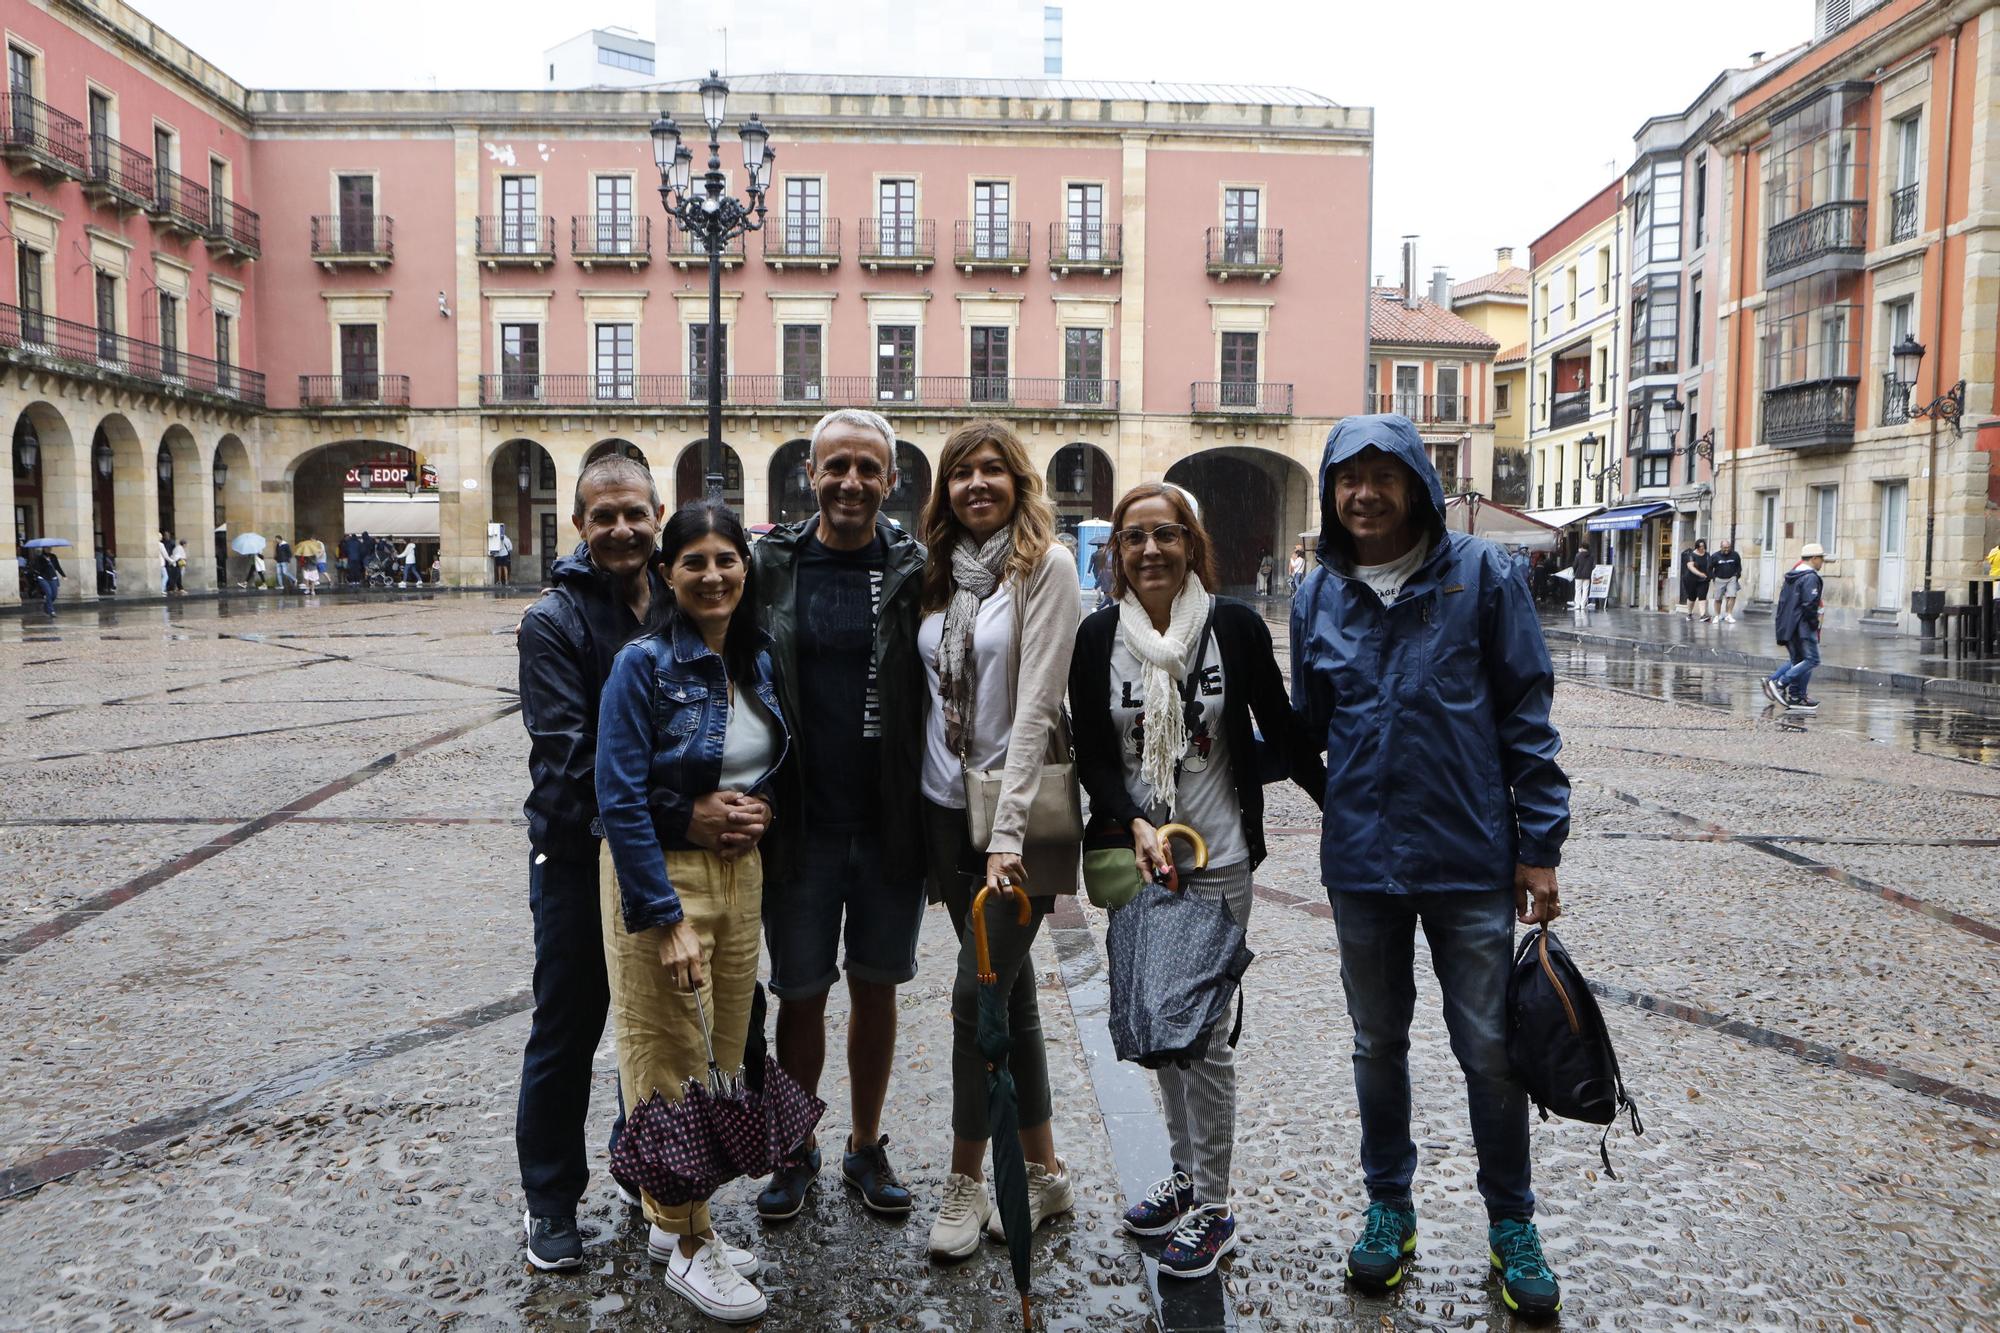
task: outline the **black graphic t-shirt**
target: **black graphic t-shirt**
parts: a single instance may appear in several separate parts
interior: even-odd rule
[[[791,719],[802,755],[806,821],[818,827],[853,828],[873,825],[879,791],[881,719],[874,650],[886,564],[886,545],[878,534],[867,548],[851,552],[829,549],[810,531],[800,548],[795,588],[796,604],[799,718]]]

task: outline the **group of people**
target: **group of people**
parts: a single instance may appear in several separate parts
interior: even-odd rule
[[[1736,623],[1734,611],[1741,589],[1742,561],[1731,538],[1724,538],[1718,550],[1710,554],[1706,539],[1698,539],[1680,554],[1677,562],[1679,575],[1679,607],[1689,621]]]
[[[344,586],[367,586],[373,578],[380,578],[385,584],[393,580],[396,587],[422,586],[426,580],[422,568],[418,542],[413,538],[404,538],[400,547],[389,538],[365,532],[343,534],[336,547],[340,580]]]
[[[1180,890],[1215,897],[1247,928],[1268,782],[1294,780],[1324,812],[1321,854],[1350,1018],[1367,1213],[1346,1259],[1349,1277],[1381,1291],[1398,1285],[1416,1240],[1408,1053],[1416,927],[1423,925],[1467,1090],[1493,1269],[1511,1309],[1552,1314],[1561,1298],[1533,1221],[1527,1098],[1506,1063],[1504,1000],[1515,922],[1553,921],[1569,794],[1549,713],[1554,676],[1525,584],[1495,546],[1444,528],[1444,495],[1415,428],[1401,416],[1352,417],[1330,434],[1320,476],[1324,522],[1316,565],[1293,598],[1289,698],[1264,620],[1247,604],[1218,594],[1212,544],[1193,497],[1168,483],[1134,486],[1114,507],[1105,605],[1088,616],[1039,471],[1007,425],[973,420],[946,440],[918,535],[879,516],[897,477],[890,423],[871,411],[844,408],[814,426],[808,472],[819,510],[752,543],[726,507],[698,502],[667,516],[649,470],[622,456],[593,461],[578,478],[572,519],[582,541],[520,623],[520,691],[531,748],[529,897],[535,936],[534,1011],[516,1113],[528,1260],[541,1270],[579,1267],[591,1064],[608,1013],[616,1036],[620,1119],[654,1093],[673,1100],[713,1055],[726,1068],[741,1062],[762,953],[777,1003],[776,1059],[806,1089],[818,1088],[826,1057],[827,995],[845,973],[849,1091],[839,1176],[866,1210],[902,1217],[920,1202],[896,1168],[884,1120],[898,1028],[897,987],[914,979],[926,904],[942,902],[960,942],[953,982],[949,1167],[933,1204],[929,1251],[953,1260],[1004,1234],[981,1168],[990,1132],[969,913],[987,886],[990,965],[1007,1002],[1031,1228],[1074,1207],[1069,1166],[1058,1145],[1030,949],[1056,899],[1077,890],[1080,852],[1072,832],[1052,836],[1041,791],[1045,768],[1070,758],[1089,801],[1090,836],[1129,838],[1135,871],[1151,876],[1176,863],[1160,827],[1185,821],[1208,839],[1206,868],[1179,861]],[[1167,1239],[1160,1272],[1187,1279],[1210,1273],[1242,1237],[1231,1203],[1236,1051],[1219,1024],[1200,1059],[1158,1072],[1172,1170],[1124,1212],[1128,1232]],[[718,1320],[754,1320],[768,1308],[746,1237],[724,1238],[705,1200],[675,1208],[617,1182],[620,1197],[643,1213],[666,1287]],[[811,1137],[782,1161],[754,1202],[765,1224],[797,1217],[821,1181],[824,1142]]]

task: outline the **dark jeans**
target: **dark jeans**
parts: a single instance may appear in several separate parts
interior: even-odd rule
[[[573,1216],[590,1174],[584,1133],[589,1107],[593,1060],[606,1022],[609,994],[600,917],[597,857],[558,860],[530,851],[530,897],[536,956],[533,978],[534,1012],[523,1059],[516,1128],[517,1157],[529,1213],[538,1216]],[[623,1125],[622,1099],[610,1139],[614,1144]]]
[[[1411,1093],[1407,1059],[1414,1004],[1414,933],[1421,920],[1441,990],[1451,1046],[1466,1079],[1471,1126],[1478,1159],[1477,1184],[1491,1220],[1533,1217],[1528,1097],[1512,1076],[1505,1048],[1507,983],[1512,963],[1514,904],[1511,890],[1401,894],[1330,891],[1335,918],[1343,984],[1355,1032],[1353,1066],[1362,1131],[1361,1158],[1369,1199],[1409,1207],[1418,1153],[1410,1135]]]
[[[1791,663],[1770,678],[1786,693],[1797,700],[1807,697],[1809,680],[1812,673],[1820,664],[1819,634],[1815,631],[1802,629],[1786,644]]]

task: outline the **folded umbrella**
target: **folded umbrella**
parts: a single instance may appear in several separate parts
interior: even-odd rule
[[[234,538],[230,544],[230,550],[241,555],[253,555],[260,554],[267,548],[267,541],[262,535],[255,533],[243,533]]]
[[[1205,1054],[1212,1030],[1227,1012],[1232,996],[1240,999],[1239,981],[1254,957],[1247,947],[1245,933],[1220,898],[1179,893],[1178,872],[1171,866],[1111,917],[1106,943],[1110,972],[1110,1029],[1117,1058],[1156,1069],[1171,1063],[1184,1067]],[[1159,830],[1163,842],[1179,835],[1194,843],[1196,868],[1206,867],[1206,843],[1186,825],[1168,825]]]
[[[996,891],[991,885],[983,887],[973,897],[970,913],[977,967],[978,995],[977,1045],[988,1070],[988,1115],[996,1206],[1005,1232],[1016,1289],[1020,1297],[1024,1331],[1033,1328],[1029,1291],[1030,1279],[1031,1216],[1025,1158],[1020,1144],[1017,1093],[1009,1062],[1012,1046],[1006,1001],[991,963],[984,911],[987,899]],[[1025,886],[1016,885],[1013,893],[1018,924],[1027,925],[1032,909]]]

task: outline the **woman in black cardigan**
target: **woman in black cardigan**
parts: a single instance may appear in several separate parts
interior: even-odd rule
[[[1266,624],[1246,603],[1211,595],[1215,579],[1211,545],[1187,494],[1173,485],[1145,483],[1126,493],[1112,513],[1111,604],[1084,619],[1079,632],[1068,681],[1078,773],[1090,796],[1093,839],[1113,826],[1129,830],[1139,872],[1149,877],[1173,859],[1156,832],[1167,821],[1195,827],[1209,843],[1209,866],[1198,873],[1184,862],[1178,868],[1182,890],[1220,897],[1239,924],[1249,924],[1253,867],[1265,857],[1262,784],[1290,773],[1292,715]],[[1235,1106],[1233,1049],[1219,1024],[1202,1059],[1183,1069],[1170,1066],[1157,1070],[1175,1169],[1126,1212],[1123,1225],[1136,1236],[1172,1235],[1159,1263],[1162,1274],[1192,1278],[1208,1274],[1238,1240],[1227,1196]]]

